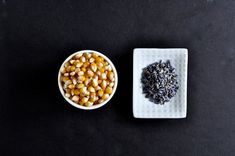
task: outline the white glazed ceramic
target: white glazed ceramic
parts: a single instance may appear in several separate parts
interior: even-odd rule
[[[59,71],[58,76],[58,83],[59,89],[62,95],[68,103],[77,108],[87,110],[91,110],[99,108],[103,106],[110,101],[110,100],[113,96],[117,88],[118,81],[118,77],[116,69],[114,65],[113,64],[110,59],[101,53],[93,50],[82,50],[77,52],[76,52],[70,55],[62,64]],[[69,99],[70,98],[65,97],[63,88],[60,81],[61,72],[60,74],[61,69],[64,65],[67,62],[74,56],[80,53],[95,53],[104,58],[111,66],[113,70],[115,78],[115,85],[114,85],[112,94],[109,97],[109,98],[102,103],[88,107],[82,106],[76,103]]]
[[[187,110],[187,79],[188,57],[188,50],[183,48],[162,49],[148,48],[138,48],[134,49],[133,56],[133,114],[135,118],[185,118]],[[169,60],[172,66],[176,69],[176,73],[178,76],[179,89],[174,97],[168,102],[163,105],[155,104],[151,102],[142,94],[142,90],[141,77],[142,69],[148,65],[161,60],[164,61]]]

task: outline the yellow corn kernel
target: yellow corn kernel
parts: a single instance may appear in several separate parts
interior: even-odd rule
[[[105,70],[104,68],[100,68],[99,70],[102,74],[103,72],[104,74]]]
[[[84,63],[85,61],[86,63],[86,59],[83,55],[81,58],[80,56],[80,61]]]
[[[98,96],[102,97],[104,93],[103,90],[99,90],[98,92]]]
[[[67,66],[69,67],[66,67],[66,72],[70,72],[71,66]]]
[[[85,53],[86,60],[87,59],[89,59],[92,55],[89,53]]]
[[[108,84],[110,85],[108,86],[113,87],[114,86],[114,82],[112,82]]]
[[[89,91],[93,93],[95,92],[95,89],[91,86],[89,86],[88,88],[88,92]]]
[[[84,68],[86,68],[91,64],[89,62],[85,62],[83,65]]]
[[[98,71],[95,73],[99,76],[101,76],[101,72],[99,71]]]
[[[104,66],[103,63],[99,62],[98,64],[97,62],[98,68],[102,68]]]
[[[80,68],[76,68],[75,71],[75,73],[78,73],[82,70]]]
[[[83,63],[82,62],[78,62],[76,65],[77,69],[78,68],[82,67]]]
[[[88,69],[87,74],[89,77],[93,77],[94,75],[94,74],[90,69],[89,71]]]
[[[101,79],[107,79],[107,77],[106,73],[102,73],[101,75]]]
[[[96,79],[92,79],[92,83],[93,87],[97,87],[98,85],[98,80]]]
[[[107,87],[105,90],[105,91],[107,94],[111,94],[112,92],[112,88],[111,87]]]
[[[85,78],[84,83],[85,86],[89,86],[88,85],[90,81],[88,78]]]
[[[102,82],[102,80],[98,80],[98,84],[101,84]]]
[[[80,83],[76,85],[76,88],[80,89],[81,88],[85,87],[83,83]]]
[[[108,72],[108,77],[111,81],[114,77],[114,76],[113,72]]]
[[[92,53],[92,57],[96,58],[100,56],[99,55],[95,53]]]
[[[103,99],[99,99],[98,101],[99,105],[101,103],[105,101]]]
[[[79,93],[80,93],[78,89],[74,89],[74,93],[75,95],[79,95]]]
[[[76,59],[80,59],[78,58],[82,57],[83,53],[78,53],[80,54],[76,54],[75,57]]]
[[[74,93],[74,89],[71,89],[71,94],[72,96],[76,93]]]
[[[109,64],[106,60],[104,63],[105,66],[108,66]]]
[[[77,84],[77,80],[73,78],[72,81],[72,82],[75,86]]]
[[[68,67],[70,64],[71,63],[67,62],[64,64],[64,67]]]
[[[90,63],[93,63],[95,60],[92,56],[89,60]]]
[[[84,72],[86,72],[86,68],[83,67],[81,70]]]
[[[101,87],[100,86],[96,86],[95,88],[96,92],[97,90],[101,90]]]
[[[73,59],[69,61],[71,63],[69,64],[74,64],[75,60],[73,60]]]
[[[70,72],[70,76],[74,76],[76,73],[73,71],[74,72]]]
[[[90,68],[91,66],[92,71],[96,72],[97,70],[97,65],[95,63],[91,63]]]
[[[67,80],[66,82],[65,80],[65,85],[69,85],[73,83],[72,82],[71,80]]]
[[[71,66],[70,71],[75,71],[76,67],[75,66]]]
[[[83,71],[79,71],[77,74],[80,76],[84,75],[84,72]]]
[[[61,81],[65,82],[65,81],[69,80],[69,77],[63,76],[61,76]]]
[[[79,97],[76,95],[75,94],[72,98],[72,101],[77,102],[79,101]]]
[[[104,94],[102,97],[103,100],[105,100],[109,98],[109,94]]]
[[[66,71],[65,67],[62,67],[60,71],[62,74],[66,73]]]
[[[93,102],[89,101],[88,100],[85,104],[85,106],[89,107],[93,105]]]
[[[96,101],[97,97],[95,96],[93,97],[92,97],[88,100],[94,103]]]
[[[80,92],[84,94],[87,92],[87,87],[84,87],[80,89]]]
[[[68,77],[69,75],[69,73],[64,73],[64,76]]]
[[[74,89],[75,87],[75,85],[73,84],[71,84],[69,85],[68,86],[69,89]]]
[[[104,79],[101,84],[101,88],[104,89],[106,88],[107,84],[107,83]]]
[[[87,102],[89,98],[85,97],[84,96],[81,100],[81,103],[86,103]]]
[[[85,79],[85,76],[80,76],[77,78],[81,81],[85,81],[86,77]]]
[[[71,95],[69,93],[65,93],[65,97],[69,98]]]
[[[97,63],[102,63],[103,62],[103,58],[101,57],[97,57],[96,60]]]

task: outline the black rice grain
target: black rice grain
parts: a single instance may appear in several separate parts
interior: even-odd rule
[[[143,94],[145,94],[145,97],[156,104],[163,104],[166,102],[170,101],[171,98],[175,96],[179,87],[177,79],[177,76],[175,72],[175,68],[172,67],[170,62],[168,59],[166,62],[162,62],[162,60],[158,61],[160,62],[156,62],[147,66],[148,67],[143,68],[141,80],[142,84]]]

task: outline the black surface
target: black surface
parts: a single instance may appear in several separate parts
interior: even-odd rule
[[[191,155],[210,156],[230,156],[235,155],[235,59],[235,1],[203,0],[171,0],[107,1],[50,0],[46,1],[20,0],[2,0],[0,6],[1,11],[0,26],[0,76],[1,88],[0,95],[1,99],[0,106],[0,152],[2,156],[13,155],[82,155],[140,155],[169,156],[176,155],[187,156]],[[185,47],[189,49],[188,105],[187,119],[178,120],[146,120],[134,119],[132,115],[132,50],[137,47]],[[92,111],[85,111],[79,110],[67,104],[60,94],[57,85],[57,72],[63,60],[72,53],[82,49],[93,49],[102,52],[112,59],[119,73],[119,81],[118,90],[110,103],[100,109]]]

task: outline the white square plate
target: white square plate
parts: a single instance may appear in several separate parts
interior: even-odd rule
[[[188,56],[188,50],[183,48],[162,49],[148,48],[138,48],[134,49],[133,56],[133,114],[135,118],[185,118],[187,111],[187,78]],[[175,68],[178,77],[179,89],[174,97],[168,102],[163,105],[155,104],[147,99],[142,92],[142,88],[141,79],[142,69],[148,65],[161,60],[163,61],[170,60],[171,65]]]

